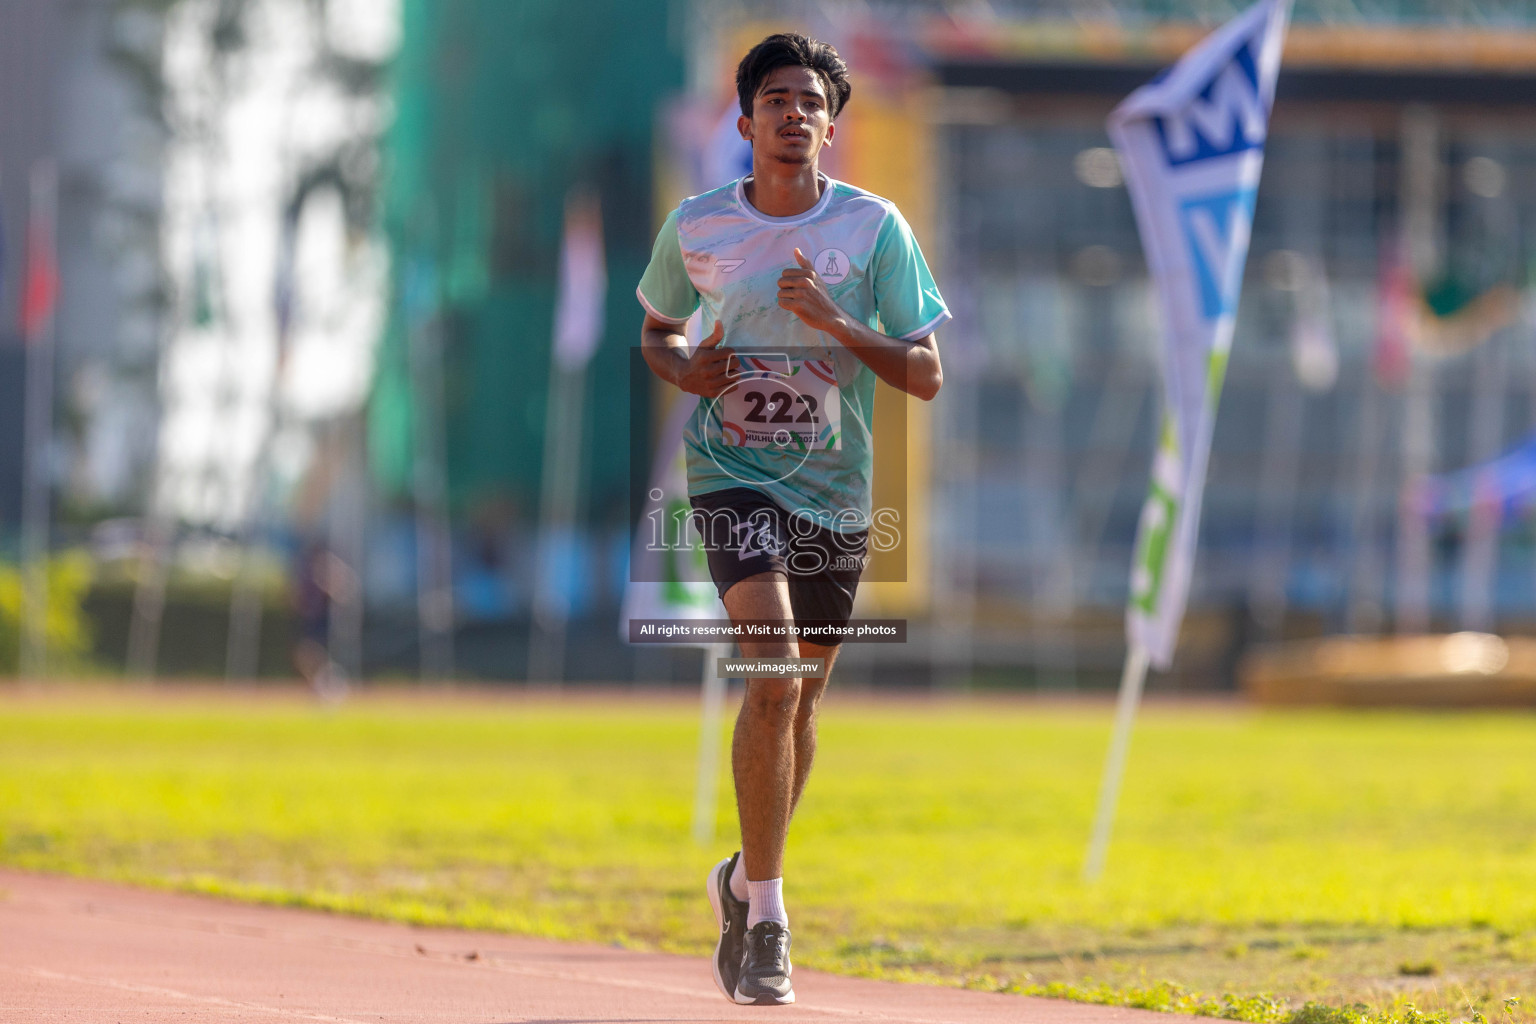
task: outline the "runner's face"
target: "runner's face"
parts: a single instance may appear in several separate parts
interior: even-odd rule
[[[835,131],[822,79],[811,69],[801,66],[783,66],[772,71],[754,98],[752,118],[739,118],[739,128],[743,136],[753,143],[754,155],[783,164],[814,165],[823,147],[830,144]]]

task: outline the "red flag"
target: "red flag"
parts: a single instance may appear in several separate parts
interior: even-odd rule
[[[21,330],[25,339],[30,343],[52,316],[58,295],[59,283],[53,235],[52,205],[39,202],[39,189],[34,188],[32,205],[26,233],[25,278],[20,307]]]

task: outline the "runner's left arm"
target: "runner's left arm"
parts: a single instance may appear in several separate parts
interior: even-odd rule
[[[798,266],[787,268],[779,279],[778,305],[793,313],[808,326],[832,336],[864,363],[882,380],[902,391],[927,401],[936,396],[942,384],[943,375],[934,332],[909,340],[881,333],[850,316],[836,304],[806,256],[796,247],[795,256]]]

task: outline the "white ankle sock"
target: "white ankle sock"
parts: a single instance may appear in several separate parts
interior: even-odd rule
[[[749,897],[749,909],[747,927],[751,928],[763,921],[775,921],[787,928],[788,920],[782,898],[782,877],[763,881],[748,881]]]
[[[749,898],[748,882],[746,877],[743,856],[738,854],[733,872],[729,880],[730,893],[738,900],[746,902]]]

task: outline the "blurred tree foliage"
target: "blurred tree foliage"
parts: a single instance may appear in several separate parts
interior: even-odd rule
[[[45,623],[48,665],[51,671],[83,667],[92,646],[90,625],[82,607],[94,575],[91,559],[82,552],[68,552],[52,557],[47,566],[47,609]],[[24,586],[21,570],[13,564],[0,563],[0,674],[13,674],[18,671]]]

